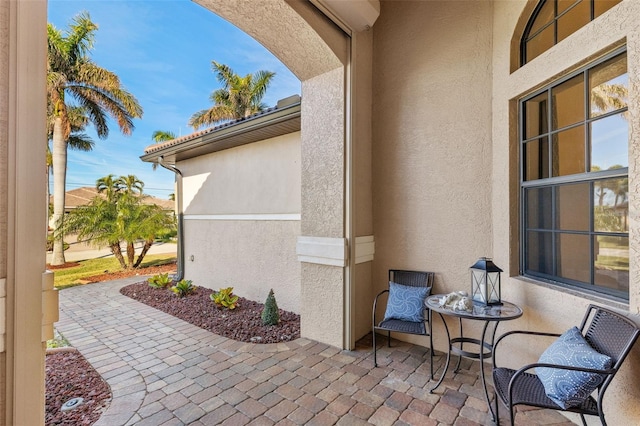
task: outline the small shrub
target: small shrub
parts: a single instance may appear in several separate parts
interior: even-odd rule
[[[195,290],[191,280],[182,279],[173,286],[172,285],[171,289],[177,296],[181,298],[189,294]]]
[[[274,294],[273,290],[271,289],[265,303],[261,316],[262,321],[263,325],[277,325],[280,320],[279,315],[279,311]]]
[[[149,286],[153,287],[154,288],[165,288],[173,281],[169,277],[168,273],[161,273],[148,278]]]
[[[234,287],[229,287],[227,288],[222,288],[216,292],[214,291],[210,296],[211,300],[219,307],[223,307],[232,310],[236,308],[239,297],[232,293]]]

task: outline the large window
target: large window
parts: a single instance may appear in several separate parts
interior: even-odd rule
[[[521,49],[521,65],[525,64],[564,39],[620,2],[622,0],[542,0],[538,5],[529,21],[522,38]]]
[[[628,171],[627,68],[626,51],[616,51],[594,64],[520,100],[520,113],[522,229],[521,268],[525,275],[608,294],[628,300],[629,272],[628,200]]]

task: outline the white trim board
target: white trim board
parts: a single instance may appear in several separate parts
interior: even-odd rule
[[[302,262],[326,265],[342,267],[346,266],[348,257],[347,240],[343,238],[313,237],[309,236],[299,236],[296,247],[296,252],[298,256],[298,260]]]
[[[373,261],[375,252],[375,247],[374,236],[372,235],[370,236],[363,236],[355,238],[355,263],[358,264]]]
[[[190,214],[188,215],[184,215],[184,220],[201,220],[224,221],[301,221],[301,214],[220,214],[216,215],[206,214]]]

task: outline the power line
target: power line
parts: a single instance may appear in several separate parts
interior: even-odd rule
[[[75,183],[67,182],[66,184],[67,186],[86,187],[95,187],[95,183],[90,184],[88,183]],[[173,192],[174,190],[173,188],[169,189],[165,188],[161,188],[149,187],[145,186],[144,189],[147,190],[151,190],[166,191]]]

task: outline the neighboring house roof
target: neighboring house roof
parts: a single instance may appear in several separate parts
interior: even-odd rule
[[[159,157],[163,157],[163,161],[170,164],[174,164],[178,161],[275,137],[295,132],[300,130],[301,100],[300,96],[296,95],[278,101],[278,105],[245,118],[239,119],[158,144],[148,146],[145,150],[145,154],[140,157],[144,162],[157,162]]]
[[[95,187],[81,187],[79,188],[67,191],[65,197],[65,211],[70,211],[80,206],[87,205],[95,196],[105,196],[99,193]],[[143,200],[143,204],[154,204],[159,206],[166,210],[174,210],[175,202],[170,200],[166,200],[150,196],[146,196]],[[50,199],[52,203],[52,195]]]

